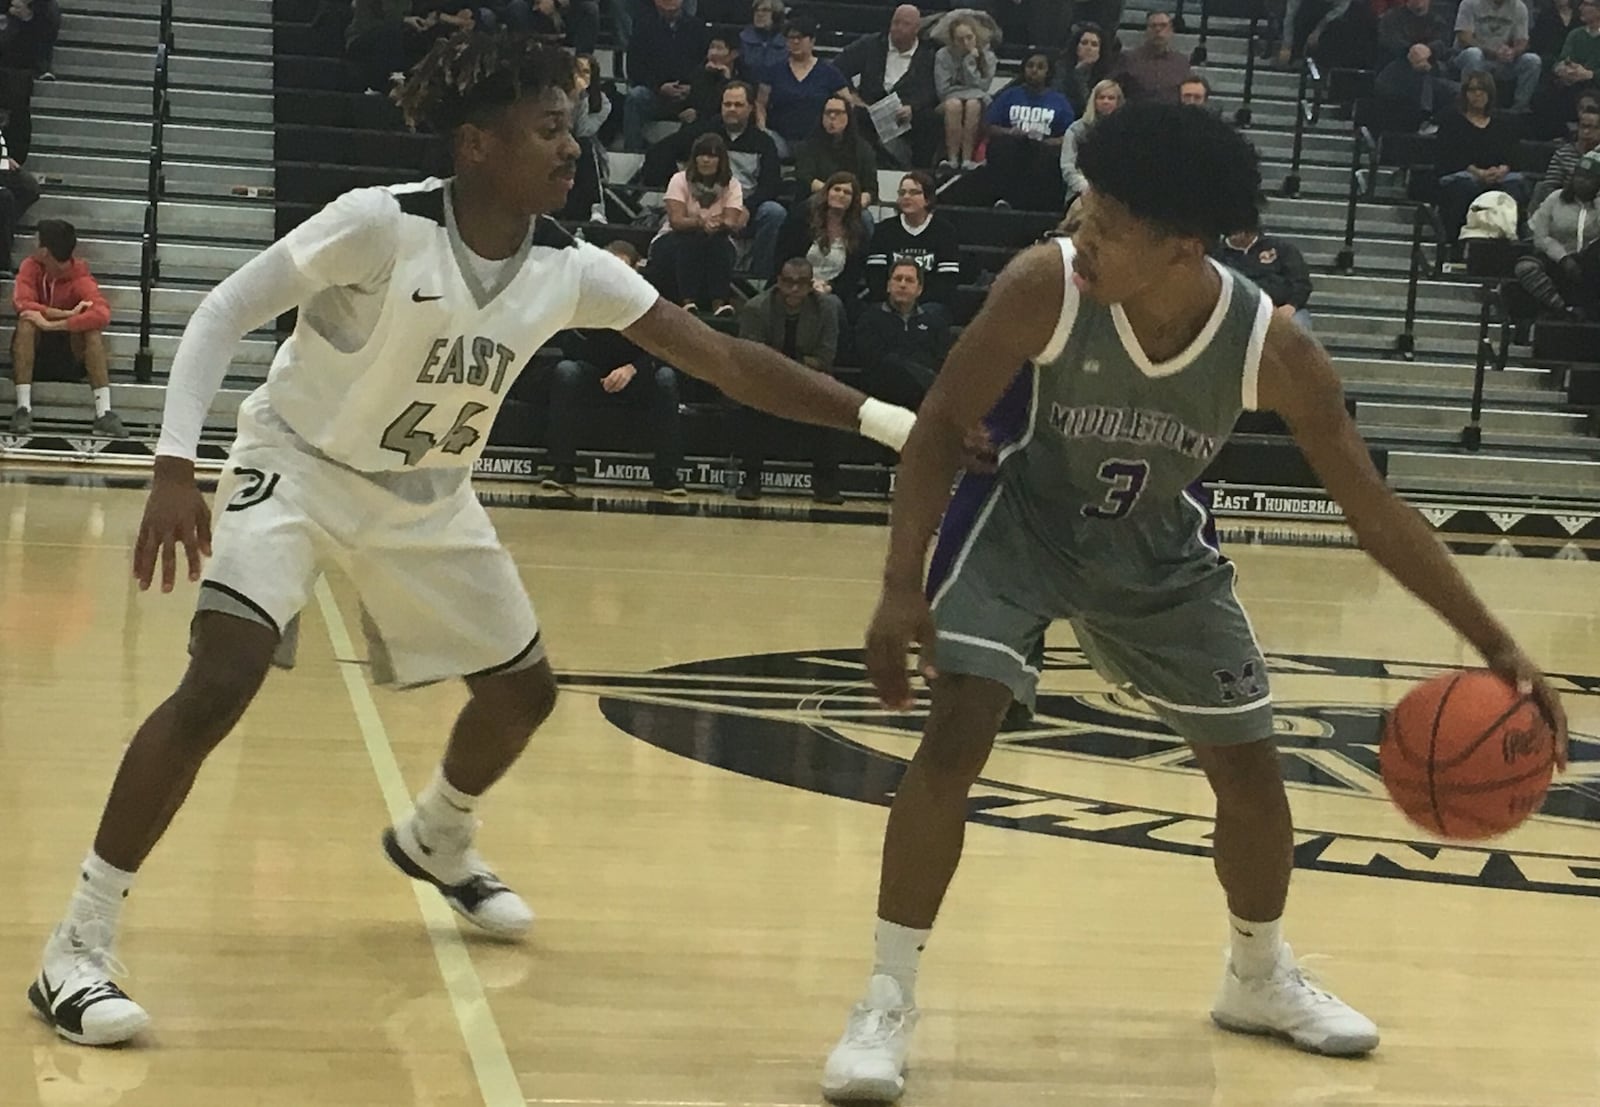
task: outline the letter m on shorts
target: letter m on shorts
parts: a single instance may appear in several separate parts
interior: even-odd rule
[[[1222,702],[1227,705],[1259,698],[1264,693],[1258,674],[1258,662],[1253,659],[1244,664],[1240,673],[1236,674],[1224,669],[1215,670],[1213,674],[1219,685]]]

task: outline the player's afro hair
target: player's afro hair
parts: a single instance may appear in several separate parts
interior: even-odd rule
[[[411,128],[447,136],[463,123],[483,123],[494,113],[524,97],[537,96],[554,87],[570,93],[574,86],[574,56],[567,50],[521,35],[504,32],[460,31],[436,43],[391,95]]]
[[[1117,200],[1138,217],[1171,234],[1213,240],[1220,236],[1257,225],[1263,200],[1258,157],[1254,147],[1233,127],[1205,107],[1133,102],[1090,125],[1078,148],[1078,166],[1093,190]]]

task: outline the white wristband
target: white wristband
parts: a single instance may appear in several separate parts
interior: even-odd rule
[[[858,413],[860,435],[880,443],[898,452],[902,451],[915,422],[915,414],[909,410],[868,397],[862,404]]]

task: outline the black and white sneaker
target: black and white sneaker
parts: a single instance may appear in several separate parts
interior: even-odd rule
[[[90,923],[80,924],[62,923],[46,945],[40,973],[27,992],[35,1012],[63,1038],[78,1045],[109,1046],[124,1043],[149,1025],[149,1015],[110,978],[114,975],[126,975],[126,970],[111,954],[109,928]]]
[[[501,938],[517,939],[526,934],[535,919],[529,905],[492,872],[472,846],[473,828],[451,831],[422,826],[419,816],[415,813],[384,832],[382,840],[387,859],[406,876],[433,885],[457,913],[487,932]]]

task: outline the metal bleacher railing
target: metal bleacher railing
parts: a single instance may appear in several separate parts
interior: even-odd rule
[[[159,204],[165,189],[164,158],[164,126],[170,114],[168,86],[170,57],[173,45],[173,17],[172,0],[162,0],[158,38],[155,53],[152,89],[152,124],[140,261],[140,316],[139,347],[135,357],[135,379],[140,383],[149,383],[153,378],[154,361],[152,343],[152,297],[154,287],[159,278]]]

